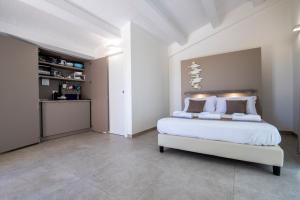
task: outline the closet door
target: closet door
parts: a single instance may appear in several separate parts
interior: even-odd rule
[[[0,36],[0,67],[1,71],[0,76],[0,89],[1,93],[0,108],[0,153],[18,148],[39,142],[40,138],[39,125],[38,96],[38,50],[37,46],[9,37],[4,36]]]
[[[86,81],[83,85],[82,92],[83,98],[91,99],[91,127],[94,131],[101,132],[107,132],[109,129],[109,124],[108,120],[109,120],[108,88],[108,61],[106,57],[91,61],[90,64],[86,63],[86,67],[85,71],[86,75]]]
[[[123,53],[119,54],[118,54],[108,57],[109,69],[109,121],[110,133],[121,135],[125,135],[125,116],[124,89],[124,58]]]

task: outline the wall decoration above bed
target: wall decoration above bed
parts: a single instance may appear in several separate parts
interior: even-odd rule
[[[202,70],[199,65],[194,62],[191,63],[193,64],[187,67],[191,70],[189,72],[190,80],[191,81],[189,81],[192,87],[193,88],[197,89],[201,89],[201,85],[200,84],[202,80],[202,78],[200,76]]]
[[[261,75],[262,71],[261,66],[261,48],[256,48],[252,49],[244,50],[239,51],[201,57],[193,58],[181,61],[181,91],[182,101],[186,92],[199,92],[201,87],[201,91],[240,90],[248,90],[249,88],[253,89],[257,91],[257,95],[260,96],[261,90]],[[190,79],[191,81],[191,66],[194,66],[197,65],[197,69],[201,69],[199,74],[200,82],[196,84],[191,84]]]

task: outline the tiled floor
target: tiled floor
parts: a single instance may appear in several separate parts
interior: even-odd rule
[[[199,200],[230,199],[242,200],[246,199],[255,200],[267,199],[274,200],[282,199],[287,200],[300,199],[300,155],[296,153],[296,137],[289,135],[284,135],[282,145],[285,151],[285,164],[280,177],[272,175],[271,167],[210,156],[170,149],[163,154],[158,153],[156,132],[152,131],[131,140],[115,135],[92,133],[85,133],[46,142],[16,151],[0,155],[0,199],[41,199],[45,200],[49,199],[118,200]]]

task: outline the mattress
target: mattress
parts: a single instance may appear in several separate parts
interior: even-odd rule
[[[159,133],[164,134],[197,138],[220,141],[231,142],[240,144],[261,145],[267,146],[278,145],[281,141],[281,137],[277,128],[269,123],[263,122],[249,122],[235,121],[213,120],[190,119],[178,118],[163,118],[158,121],[157,126]]]

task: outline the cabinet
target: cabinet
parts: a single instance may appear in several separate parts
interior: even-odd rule
[[[90,128],[90,100],[67,100],[65,101],[60,100],[56,101],[41,101],[41,106],[42,114],[41,112],[42,120],[42,127],[43,137],[48,137],[53,136],[59,134],[85,130]]]

